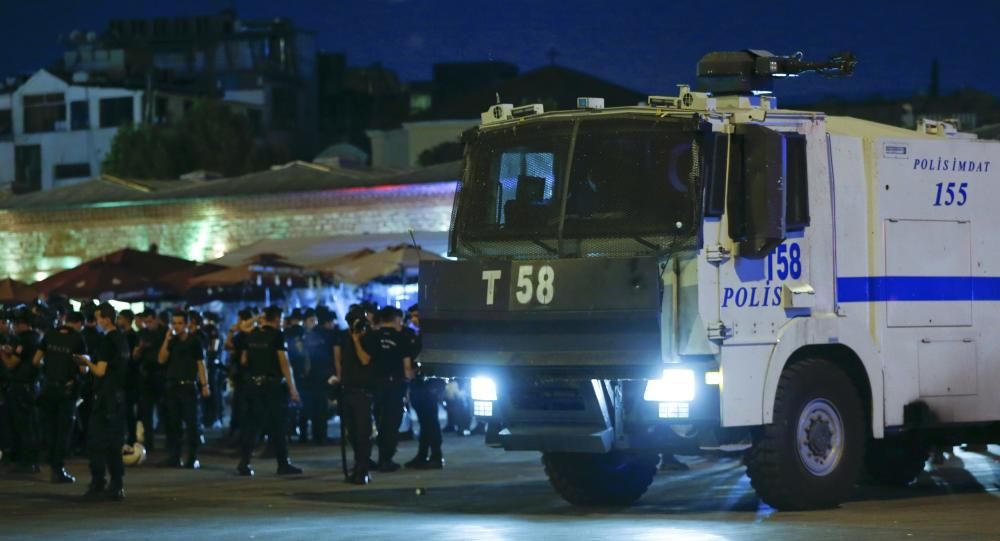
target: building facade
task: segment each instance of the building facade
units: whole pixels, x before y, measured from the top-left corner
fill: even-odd
[[[129,88],[149,88],[159,95],[145,104],[144,119],[150,122],[161,122],[176,115],[168,98],[179,94],[206,96],[249,107],[253,112],[253,121],[263,135],[292,149],[295,158],[311,157],[318,149],[317,94],[317,55],[314,35],[283,18],[258,21],[239,18],[234,10],[225,10],[217,14],[204,16],[144,19],[113,19],[103,32],[74,33],[62,58],[62,69],[68,73],[85,72],[95,79],[122,82]]]
[[[168,187],[173,183],[162,182],[153,187],[130,181],[127,186],[98,178],[76,187],[95,194],[94,201],[82,201],[78,190],[58,190],[0,201],[0,275],[32,282],[82,262],[125,247],[145,250],[156,244],[160,253],[201,261],[211,261],[241,247],[266,239],[336,238],[369,234],[399,234],[399,243],[409,242],[409,232],[443,232],[449,229],[458,165],[444,173],[420,176],[366,174],[364,178],[347,178],[335,169],[322,170],[310,164],[255,174],[249,177],[185,183],[181,188]],[[62,198],[61,191],[75,199]]]
[[[18,87],[0,95],[0,183],[10,183],[15,193],[44,190],[85,180],[101,173],[101,164],[119,127],[141,121],[142,91],[91,85],[83,75],[75,81],[67,81],[45,70],[39,70]]]
[[[480,119],[457,119],[455,120],[438,120],[411,122],[404,122],[400,128],[385,130],[370,130],[366,132],[371,142],[371,157],[373,167],[402,168],[416,167],[420,165],[419,158],[422,153],[446,142],[459,142],[462,134],[466,130],[480,124]]]

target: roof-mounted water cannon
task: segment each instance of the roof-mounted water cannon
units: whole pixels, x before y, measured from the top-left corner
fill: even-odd
[[[742,51],[711,52],[702,57],[697,65],[698,90],[718,96],[725,95],[744,95],[768,93],[772,92],[774,77],[793,77],[804,73],[815,72],[828,77],[852,75],[857,61],[853,54],[849,52],[838,53],[825,61],[813,62],[804,60],[801,52],[788,56],[777,56],[765,50],[749,49]]]

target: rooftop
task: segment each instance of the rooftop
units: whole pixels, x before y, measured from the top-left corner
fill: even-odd
[[[142,205],[189,199],[203,199],[249,197],[388,185],[419,184],[455,180],[460,176],[461,162],[452,162],[413,170],[333,168],[314,163],[295,161],[272,169],[242,176],[215,180],[128,180],[106,175],[76,184],[47,191],[0,198],[0,211],[29,211],[57,209],[61,208]]]

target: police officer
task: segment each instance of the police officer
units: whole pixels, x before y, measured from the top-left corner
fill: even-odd
[[[158,362],[165,366],[165,383],[163,401],[167,424],[167,446],[169,455],[162,465],[166,467],[185,467],[199,470],[200,464],[197,455],[202,438],[199,390],[202,399],[210,396],[202,342],[196,334],[191,332],[189,313],[181,311],[172,315],[171,329],[167,334],[158,354]],[[188,444],[187,461],[181,462],[182,444],[182,435],[186,429]]]
[[[0,357],[7,370],[8,378],[5,396],[12,428],[15,452],[19,463],[15,473],[39,473],[38,454],[39,441],[36,402],[38,386],[38,370],[33,362],[39,341],[39,336],[34,329],[34,315],[25,307],[16,308],[13,318],[15,336],[10,344],[0,347]]]
[[[308,418],[303,410],[304,401],[309,400],[306,396],[308,392],[304,379],[309,370],[305,342],[306,330],[303,325],[304,313],[297,308],[291,311],[286,321],[286,326],[284,332],[288,348],[287,354],[295,379],[296,386],[303,395],[303,404],[295,404],[290,407],[289,427],[290,435],[298,434],[299,443],[306,443],[308,439]]]
[[[140,391],[139,381],[140,373],[138,359],[132,359],[131,354],[126,375],[126,387],[125,385],[127,439],[128,443],[134,444],[137,439],[138,406]],[[138,344],[138,335],[133,326],[135,319],[135,314],[130,310],[126,309],[119,312],[116,319],[116,327],[126,338],[130,353]]]
[[[287,439],[288,401],[299,402],[300,398],[295,384],[294,375],[287,356],[285,338],[281,328],[281,308],[269,307],[264,311],[263,324],[247,335],[246,348],[241,355],[241,362],[246,368],[247,385],[245,401],[246,412],[241,421],[241,459],[237,469],[239,475],[252,476],[254,472],[251,463],[253,449],[262,430],[268,434],[278,464],[277,473],[281,475],[301,474],[302,470],[289,462]]]
[[[228,353],[228,374],[233,387],[232,398],[232,410],[230,418],[229,438],[238,445],[240,423],[247,407],[245,399],[247,386],[246,369],[241,362],[242,354],[246,349],[246,339],[256,326],[256,315],[252,309],[244,308],[238,312],[238,321],[229,329],[225,343],[225,348]]]
[[[363,345],[373,359],[375,374],[374,410],[378,435],[377,440],[379,451],[379,472],[393,472],[400,470],[400,465],[394,462],[393,458],[397,450],[400,424],[402,420],[404,395],[406,391],[406,382],[413,377],[413,371],[409,348],[402,333],[402,313],[393,307],[385,307],[378,311],[376,320],[379,327],[367,337]]]
[[[43,431],[47,443],[49,463],[52,471],[52,483],[73,483],[76,479],[66,471],[64,462],[72,435],[81,369],[77,357],[87,356],[86,344],[79,330],[83,323],[83,316],[78,312],[71,312],[66,317],[66,324],[48,332],[41,341],[34,358],[35,366],[42,366],[43,385],[40,400],[43,422]]]
[[[202,329],[205,341],[205,358],[208,375],[208,383],[210,395],[205,404],[203,424],[207,428],[221,428],[221,421],[223,414],[223,387],[226,376],[221,357],[221,338],[218,326],[219,319],[217,314],[206,312],[204,316],[205,324]]]
[[[78,407],[78,433],[75,439],[75,444],[86,450],[87,442],[87,432],[93,400],[93,377],[89,372],[82,377],[80,403]],[[88,347],[88,351],[93,352],[103,339],[102,333],[98,330],[96,316],[96,307],[92,304],[84,304],[80,311],[84,317],[84,326],[81,332]]]
[[[124,389],[129,353],[126,337],[115,328],[115,310],[110,304],[101,304],[96,311],[98,326],[104,334],[92,353],[93,360],[77,356],[78,361],[93,375],[93,404],[88,425],[88,446],[90,458],[91,482],[86,493],[87,497],[94,498],[104,494],[106,485],[106,474],[110,474],[110,483],[107,487],[111,500],[120,501],[124,499],[122,449],[125,437],[125,404]]]
[[[348,311],[346,318],[348,330],[340,335],[340,340],[334,351],[336,376],[330,380],[341,384],[341,397],[339,406],[342,428],[354,451],[354,469],[348,476],[348,482],[364,486],[370,482],[372,415],[375,384],[375,374],[372,359],[363,343],[371,332],[368,326],[368,320],[363,309],[359,306]],[[348,442],[341,440],[342,447]]]
[[[308,371],[302,378],[305,389],[302,395],[304,403],[303,411],[306,421],[311,424],[312,429],[311,434],[313,443],[319,445],[325,444],[328,439],[327,428],[329,416],[328,399],[328,381],[334,371],[334,347],[339,344],[339,331],[335,325],[336,314],[329,311],[323,311],[314,317],[319,322],[307,332],[305,339]]]
[[[0,459],[3,464],[11,463],[13,446],[13,431],[9,415],[9,410],[6,400],[6,390],[8,386],[8,375],[6,367],[3,362],[0,362],[0,454],[4,455]],[[9,344],[11,340],[10,325],[9,319],[10,317],[9,310],[5,309],[0,310],[0,349]]]
[[[142,423],[144,435],[143,443],[147,450],[151,452],[155,449],[155,426],[154,415],[158,408],[162,415],[160,404],[163,388],[163,368],[158,361],[158,354],[165,339],[167,330],[154,310],[145,310],[141,315],[145,327],[138,332],[138,343],[132,350],[132,358],[138,361],[138,392],[137,419]]]
[[[417,375],[410,384],[410,401],[417,415],[420,427],[418,452],[415,458],[405,464],[407,468],[420,469],[439,469],[443,467],[444,461],[442,451],[442,436],[438,416],[439,405],[443,398],[445,383],[441,378],[428,377],[420,372],[418,367]],[[413,359],[417,358],[422,348],[422,339],[420,333],[419,307],[414,305],[408,309],[409,325],[403,327],[403,333]]]

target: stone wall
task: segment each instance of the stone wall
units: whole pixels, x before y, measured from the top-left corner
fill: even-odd
[[[167,201],[138,204],[112,204],[75,208],[0,212],[0,277],[9,276],[30,282],[81,262],[126,247],[145,249],[155,242],[161,253],[202,261],[215,259],[234,249],[262,239],[296,238],[419,231],[446,231],[450,223],[455,183],[445,182],[402,186],[388,186],[229,198]]]

